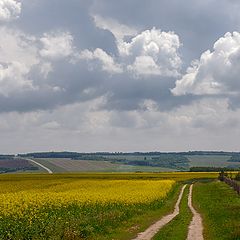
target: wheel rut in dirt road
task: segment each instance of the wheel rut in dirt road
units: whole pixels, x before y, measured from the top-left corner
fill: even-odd
[[[188,205],[193,215],[192,221],[191,222],[188,228],[188,233],[187,240],[203,240],[203,227],[201,215],[195,210],[192,204],[192,195],[193,183],[190,187],[188,199]]]
[[[183,194],[184,190],[186,187],[186,185],[185,184],[182,188],[177,201],[175,205],[174,210],[172,213],[167,215],[163,217],[158,221],[152,225],[147,229],[143,232],[138,234],[138,236],[132,240],[149,240],[153,238],[160,229],[174,219],[179,213],[179,207]]]

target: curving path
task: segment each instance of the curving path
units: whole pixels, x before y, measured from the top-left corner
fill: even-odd
[[[40,163],[37,162],[31,159],[27,158],[24,159],[31,162],[32,162],[37,165],[44,169],[50,174],[54,173],[53,172],[53,171],[48,168]]]
[[[203,227],[201,215],[196,211],[192,205],[192,191],[193,185],[190,186],[190,187],[188,199],[188,205],[193,215],[192,221],[191,222],[188,228],[188,233],[187,240],[203,240]]]
[[[175,206],[173,213],[170,214],[163,217],[158,221],[152,225],[147,229],[143,232],[138,234],[138,236],[132,240],[148,240],[152,239],[153,236],[164,226],[176,217],[179,213],[179,207],[183,194],[184,190],[186,186],[185,184],[182,188]]]

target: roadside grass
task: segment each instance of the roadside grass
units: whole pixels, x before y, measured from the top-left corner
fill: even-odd
[[[188,227],[190,223],[192,218],[192,214],[189,208],[188,207],[188,201],[189,187],[188,185],[184,192],[183,197],[180,204],[180,211],[179,215],[175,217],[172,221],[165,226],[154,236],[153,240],[185,240],[187,237],[188,231]]]
[[[227,184],[217,181],[213,181],[209,182],[201,183],[196,183],[193,189],[193,203],[196,208],[201,215],[203,219],[204,229],[204,235],[205,239],[214,240],[240,240],[240,198],[234,190],[230,188]]]
[[[136,237],[138,233],[145,231],[146,229],[157,221],[162,217],[172,212],[173,210],[179,195],[182,184],[177,183],[172,189],[169,193],[167,197],[163,200],[161,206],[160,204],[157,208],[151,209],[150,209],[141,214],[138,214],[131,218],[126,220],[109,234],[105,236],[95,236],[95,238],[93,239],[100,240],[128,240],[132,239]]]

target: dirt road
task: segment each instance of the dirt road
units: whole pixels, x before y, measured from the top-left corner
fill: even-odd
[[[193,185],[191,185],[190,188],[188,199],[188,205],[193,215],[192,221],[191,222],[188,228],[188,235],[187,240],[203,240],[203,228],[202,219],[200,215],[194,208],[192,205],[192,191]]]
[[[179,207],[183,194],[184,190],[186,186],[185,184],[182,188],[175,206],[173,213],[170,214],[163,217],[158,221],[149,227],[148,229],[141,233],[139,233],[137,237],[132,240],[148,240],[152,239],[152,238],[162,227],[168,223],[173,219],[179,214]]]

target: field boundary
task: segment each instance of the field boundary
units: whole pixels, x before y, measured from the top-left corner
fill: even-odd
[[[238,194],[239,196],[240,194],[240,186],[237,181],[234,180],[225,176],[221,175],[219,176],[219,180],[224,182],[233,188]]]

